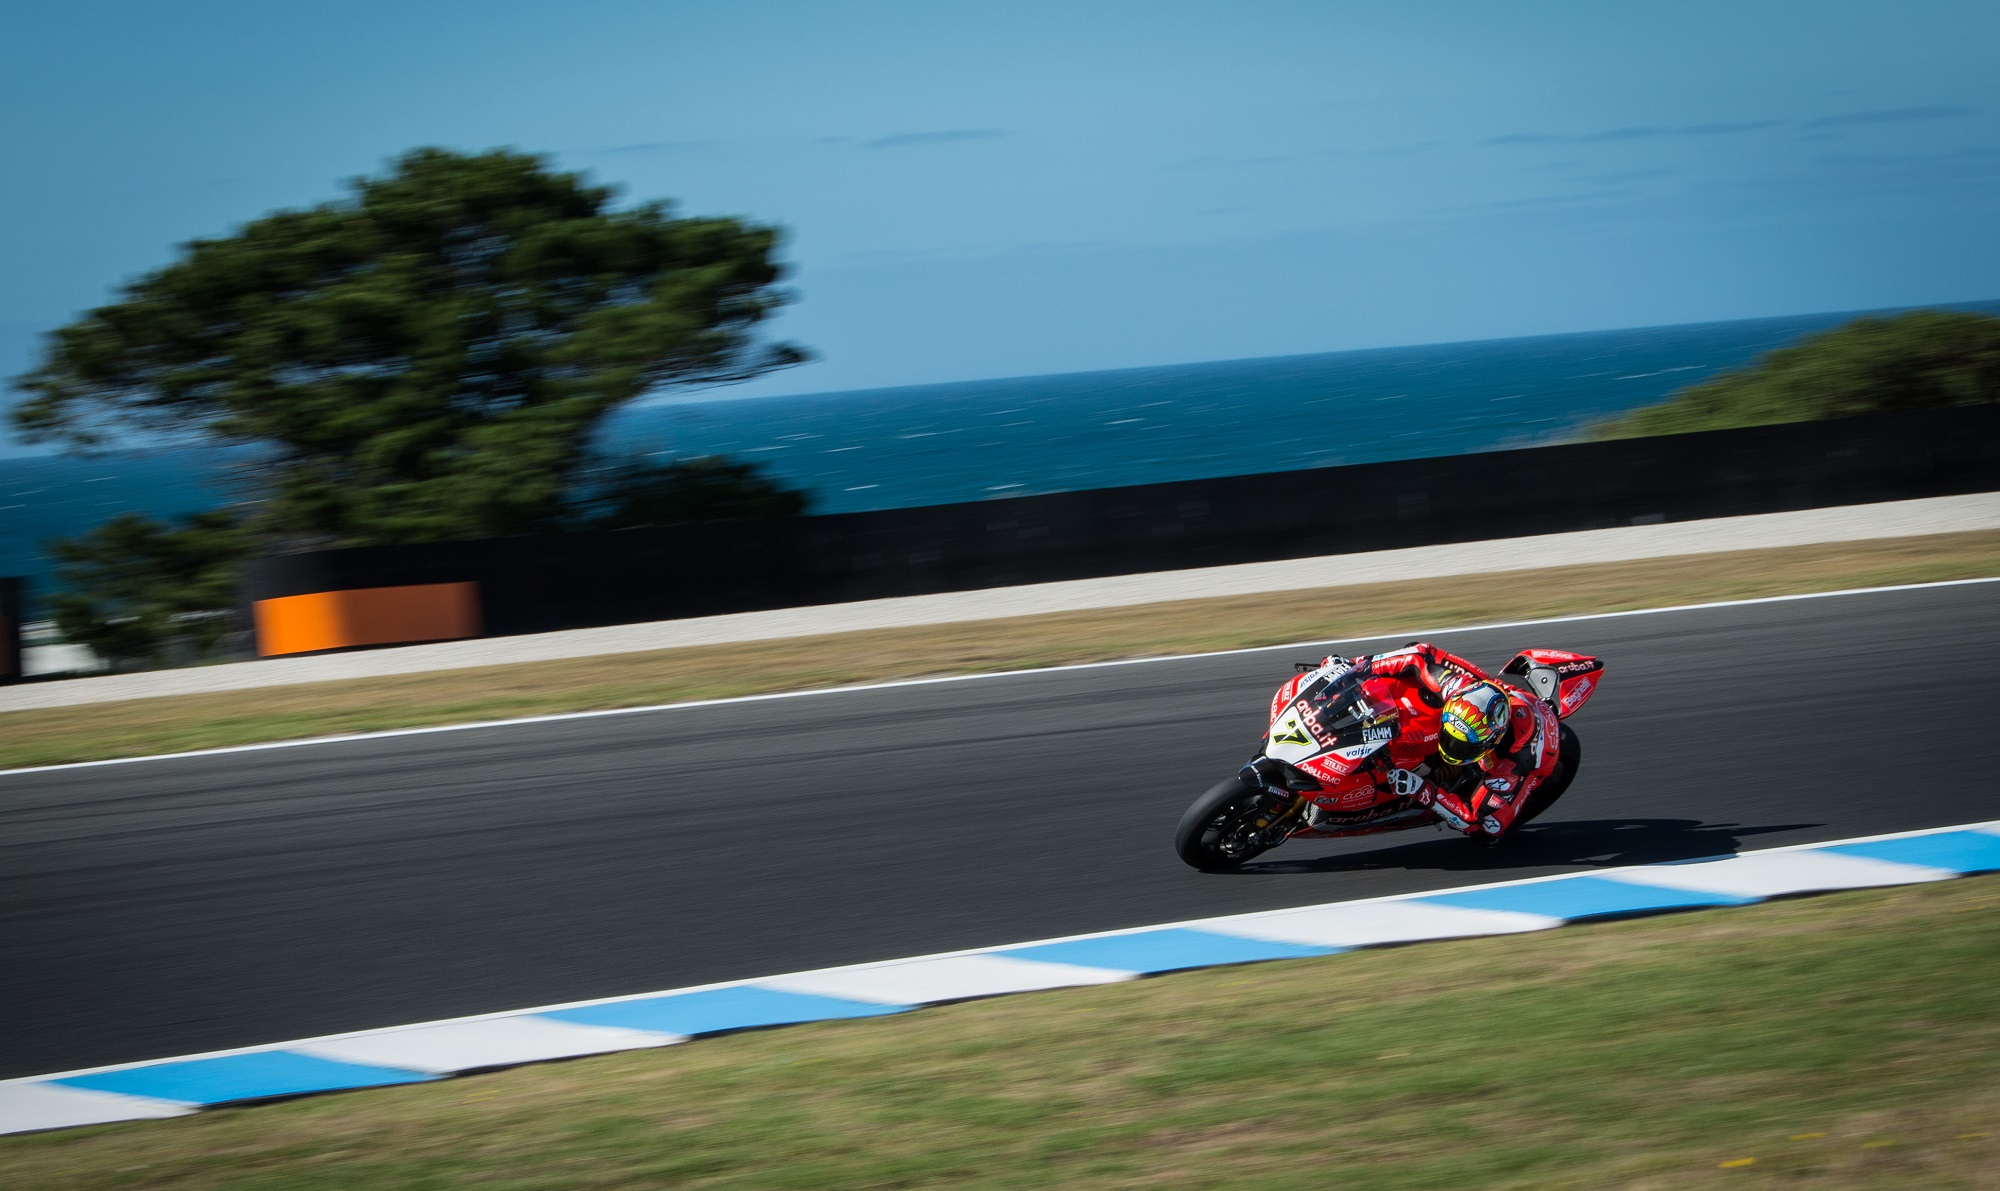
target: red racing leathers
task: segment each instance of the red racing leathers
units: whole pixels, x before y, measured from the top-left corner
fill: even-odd
[[[1524,691],[1498,684],[1508,695],[1510,710],[1508,733],[1485,758],[1473,765],[1453,766],[1437,755],[1442,708],[1460,689],[1492,678],[1474,664],[1439,647],[1421,642],[1368,659],[1370,695],[1397,705],[1398,727],[1381,780],[1396,792],[1430,808],[1445,824],[1467,834],[1498,840],[1510,828],[1536,787],[1554,771],[1560,752],[1560,730],[1554,710]]]

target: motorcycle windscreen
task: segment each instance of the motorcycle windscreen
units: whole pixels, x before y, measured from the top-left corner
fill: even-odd
[[[1360,671],[1348,670],[1334,674],[1310,676],[1290,705],[1274,721],[1266,746],[1266,756],[1294,764],[1325,752],[1347,760],[1357,760],[1381,748],[1395,735],[1394,710],[1379,706],[1367,697],[1362,685],[1364,675]]]

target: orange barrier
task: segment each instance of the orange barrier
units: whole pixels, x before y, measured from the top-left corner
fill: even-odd
[[[319,592],[260,600],[253,602],[258,652],[263,657],[361,646],[468,638],[480,635],[479,585],[474,581]]]

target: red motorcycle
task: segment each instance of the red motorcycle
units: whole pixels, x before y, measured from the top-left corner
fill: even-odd
[[[1426,776],[1439,733],[1438,700],[1417,684],[1375,674],[1372,659],[1331,656],[1319,663],[1299,663],[1299,674],[1279,688],[1272,700],[1268,732],[1257,754],[1237,774],[1215,785],[1188,808],[1176,829],[1176,851],[1187,864],[1206,871],[1230,870],[1290,839],[1340,838],[1413,828],[1442,822],[1430,806],[1397,791],[1389,776],[1396,771]],[[1513,821],[1517,828],[1543,813],[1569,788],[1581,759],[1580,741],[1565,720],[1591,698],[1604,666],[1595,657],[1548,649],[1529,649],[1515,656],[1500,673],[1524,682],[1505,683],[1533,710],[1536,727],[1530,746],[1543,758],[1533,774],[1541,779]],[[1542,746],[1545,738],[1560,742],[1556,749]]]

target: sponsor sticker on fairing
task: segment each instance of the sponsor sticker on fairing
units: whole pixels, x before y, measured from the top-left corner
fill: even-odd
[[[1325,727],[1317,709],[1308,706],[1301,708],[1300,719],[1313,738],[1322,745],[1329,745],[1336,739],[1336,735]]]
[[[1353,772],[1354,765],[1334,754],[1327,754],[1298,762],[1298,768],[1322,782],[1329,783],[1338,783]]]
[[[1380,751],[1386,742],[1366,742],[1329,751],[1326,756],[1341,759],[1348,762],[1358,762]]]

